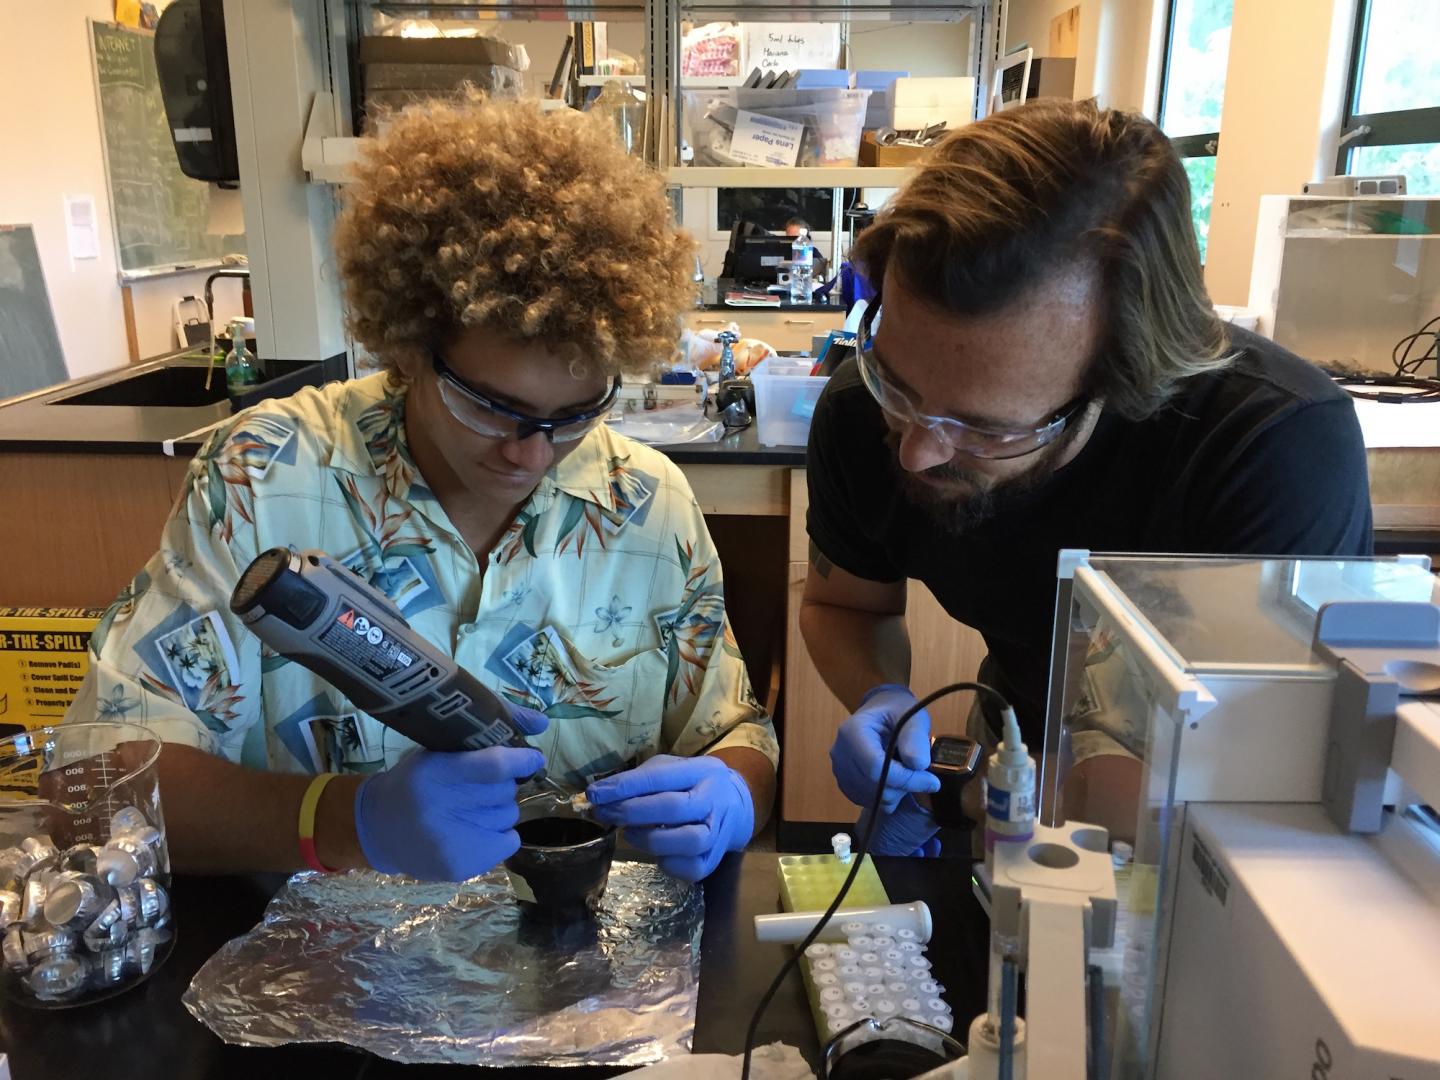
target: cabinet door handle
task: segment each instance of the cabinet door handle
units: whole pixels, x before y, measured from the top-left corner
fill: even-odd
[[[727,320],[716,318],[707,318],[705,319],[696,319],[695,321],[696,325],[724,325]]]
[[[807,326],[814,325],[814,319],[796,319],[788,318],[784,320],[785,325]]]

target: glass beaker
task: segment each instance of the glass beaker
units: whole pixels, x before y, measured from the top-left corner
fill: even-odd
[[[145,979],[169,954],[173,945],[169,896],[170,866],[160,805],[157,763],[162,743],[150,730],[132,723],[97,721],[38,728],[0,740],[0,922],[3,926],[3,965],[0,969],[0,992],[19,1003],[44,1008],[63,1008],[109,997]]]

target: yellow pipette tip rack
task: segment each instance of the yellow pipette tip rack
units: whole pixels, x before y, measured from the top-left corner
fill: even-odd
[[[851,861],[842,862],[835,854],[785,855],[779,857],[777,867],[783,910],[824,912],[835,898],[852,867]],[[855,880],[832,921],[843,922],[844,909],[889,905],[890,901],[871,859],[867,855]],[[802,957],[800,966],[817,1033],[823,1046],[830,1036],[818,988],[813,981],[810,961]]]
[[[833,900],[851,869],[851,862],[842,862],[834,854],[782,855],[777,864],[782,906],[787,911],[825,911]],[[840,909],[882,906],[890,903],[872,860],[867,856]]]

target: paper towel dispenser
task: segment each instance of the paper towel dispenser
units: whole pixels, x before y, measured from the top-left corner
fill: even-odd
[[[155,35],[155,59],[169,127],[181,171],[190,178],[222,184],[238,183],[239,175],[222,0],[174,0],[161,14]]]

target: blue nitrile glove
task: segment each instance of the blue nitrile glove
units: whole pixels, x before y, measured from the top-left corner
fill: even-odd
[[[858,710],[841,725],[831,749],[832,770],[841,791],[851,802],[863,808],[872,807],[888,743],[896,722],[917,700],[907,687],[896,684],[882,684],[867,691]],[[893,813],[901,798],[908,793],[934,793],[940,789],[939,779],[926,771],[930,763],[930,719],[923,709],[906,723],[897,748],[898,760],[891,763],[881,808],[884,813]]]
[[[634,769],[591,783],[587,792],[596,820],[624,827],[626,840],[638,849],[659,856],[659,867],[675,877],[697,882],[713,871],[726,852],[744,848],[754,830],[754,810],[749,786],[737,772],[713,756],[681,757],[658,754]]]
[[[544,768],[544,756],[536,749],[500,746],[480,750],[448,752],[416,750],[389,769],[368,777],[357,790],[354,813],[360,846],[371,867],[385,874],[405,874],[421,880],[461,881],[486,872],[517,851],[520,841],[514,827],[518,821],[517,782]],[[543,714],[512,706],[515,721],[528,736],[541,733],[549,723]]]
[[[894,855],[918,857],[932,857],[939,854],[940,846],[938,834],[940,826],[929,810],[921,806],[915,796],[908,794],[901,798],[893,812],[881,811],[868,847],[869,853],[876,855]],[[866,809],[856,826],[856,835],[863,835],[870,815]]]

